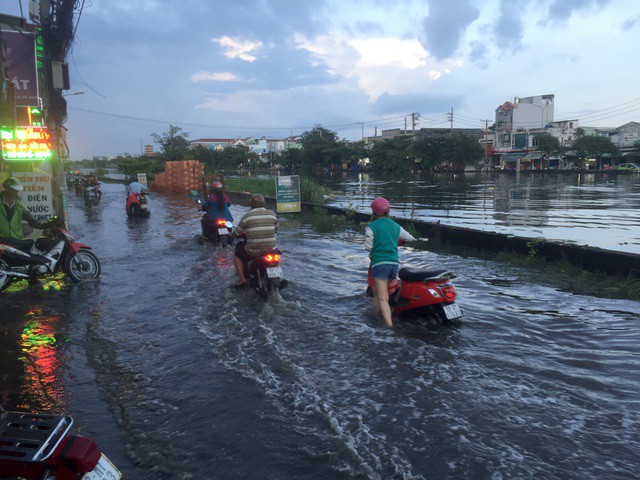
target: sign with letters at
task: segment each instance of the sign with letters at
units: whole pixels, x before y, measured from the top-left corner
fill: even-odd
[[[32,34],[22,31],[2,30],[2,37],[5,43],[7,80],[13,84],[14,88],[16,106],[39,106],[35,43],[35,38]]]
[[[146,187],[148,187],[147,178],[147,174],[145,173],[139,173],[137,174],[138,182],[141,184]]]
[[[277,211],[280,213],[286,213],[301,212],[300,178],[297,174],[293,176],[278,176],[276,179],[276,189]]]
[[[34,216],[39,221],[47,221],[53,216],[52,193],[52,179],[51,174],[44,172],[13,172],[11,175],[19,180],[24,188],[19,195],[24,205]]]

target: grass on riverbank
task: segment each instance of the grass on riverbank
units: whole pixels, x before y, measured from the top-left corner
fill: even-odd
[[[265,196],[274,198],[276,194],[275,187],[275,178],[252,178],[245,177],[241,178],[227,178],[225,182],[227,190],[239,192],[250,192],[253,194],[261,194]],[[301,201],[319,205],[323,205],[325,197],[331,193],[329,189],[307,178],[301,177],[300,182]]]

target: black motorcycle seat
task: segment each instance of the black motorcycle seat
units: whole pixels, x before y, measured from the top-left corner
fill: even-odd
[[[34,243],[34,240],[30,239],[24,239],[20,240],[11,238],[12,239],[6,238],[0,238],[0,243],[4,243],[24,252],[28,254]]]
[[[445,269],[430,270],[426,270],[411,268],[402,268],[399,272],[399,278],[404,281],[411,282],[421,282],[427,279],[436,278],[443,274],[449,271]]]

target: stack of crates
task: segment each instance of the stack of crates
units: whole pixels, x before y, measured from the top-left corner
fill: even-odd
[[[188,193],[193,190],[201,190],[201,180],[204,175],[204,165],[196,160],[184,160],[182,161],[170,161],[165,163],[165,172],[156,176],[156,189],[178,193]]]

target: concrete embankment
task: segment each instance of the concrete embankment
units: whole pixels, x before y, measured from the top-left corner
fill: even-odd
[[[510,252],[525,256],[532,255],[550,261],[558,261],[562,260],[591,272],[600,272],[629,279],[640,278],[640,254],[613,251],[599,248],[533,237],[523,237],[450,225],[445,225],[438,222],[431,222],[398,218],[393,218],[405,228],[410,225],[423,236],[432,239],[436,239],[443,245],[457,245],[488,252]],[[331,206],[322,206],[329,214],[347,216],[360,223],[370,221],[371,215]],[[251,194],[236,192],[227,192],[232,201],[247,206]],[[312,212],[318,205],[302,203],[302,212]],[[268,207],[275,209],[275,199],[267,198]]]

